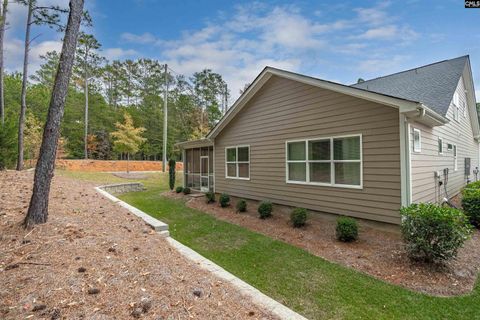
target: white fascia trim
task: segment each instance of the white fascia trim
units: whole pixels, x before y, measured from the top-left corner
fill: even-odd
[[[266,67],[245,92],[239,98],[233,105],[226,114],[207,136],[207,139],[215,138],[219,133],[228,123],[269,79],[274,75],[287,79],[310,85],[340,93],[385,105],[396,108],[403,113],[417,110],[422,107],[421,103],[388,96],[373,92],[340,84],[310,77],[290,72],[269,67]]]
[[[476,107],[476,101],[475,92],[472,73],[471,72],[471,68],[470,61],[471,60],[467,59],[467,64],[463,73],[464,84],[467,89],[467,104],[469,111],[470,119],[473,131],[474,138],[478,140],[480,139],[480,127],[477,108]]]

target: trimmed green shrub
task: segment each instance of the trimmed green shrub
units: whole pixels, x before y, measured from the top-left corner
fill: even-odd
[[[174,190],[176,171],[175,173],[176,167],[176,162],[174,159],[170,159],[168,163],[169,165],[169,184],[170,190]]]
[[[306,224],[307,216],[307,210],[303,208],[296,208],[294,209],[293,209],[290,215],[290,220],[295,228],[298,228],[303,226]]]
[[[465,188],[466,189],[480,189],[480,181],[476,181],[476,182],[469,183]]]
[[[183,187],[183,192],[186,196],[187,195],[191,193],[191,189],[189,187],[185,187],[184,189]]]
[[[336,238],[341,241],[344,242],[350,242],[354,241],[358,239],[358,226],[357,222],[354,218],[346,217],[340,217],[337,219],[336,232]]]
[[[272,212],[273,208],[272,203],[269,201],[262,201],[259,205],[257,210],[259,214],[260,219],[265,219],[272,216]]]
[[[176,193],[180,193],[184,191],[184,188],[181,186],[179,186],[175,189]]]
[[[206,200],[207,204],[210,203],[216,202],[215,201],[215,193],[210,191],[210,192],[205,193]]]
[[[463,209],[469,220],[475,227],[480,228],[480,189],[472,188],[467,188],[462,191],[462,205]]]
[[[459,249],[470,236],[472,229],[465,214],[459,210],[448,207],[442,207],[432,204],[413,204],[407,207],[403,207],[400,211],[402,218],[402,223],[401,227],[407,253],[412,260],[421,260],[427,262],[443,262],[455,258]]]
[[[246,212],[247,208],[247,203],[245,199],[240,199],[236,204],[236,211],[239,212]]]
[[[223,192],[220,196],[219,201],[221,207],[225,207],[229,206],[230,202],[230,196],[228,194],[224,193]]]

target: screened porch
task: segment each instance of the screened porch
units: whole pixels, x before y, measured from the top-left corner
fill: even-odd
[[[213,145],[207,145],[209,146],[190,147],[184,146],[184,186],[199,191],[204,192],[213,191],[214,185]]]

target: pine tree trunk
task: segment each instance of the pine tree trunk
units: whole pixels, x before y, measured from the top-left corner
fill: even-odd
[[[37,224],[46,222],[48,217],[48,204],[51,181],[54,174],[55,161],[58,142],[60,131],[60,124],[63,116],[65,103],[70,79],[74,62],[78,33],[83,12],[84,0],[70,0],[70,12],[64,38],[61,55],[52,93],[39,156],[35,172],[33,191],[28,211],[24,221],[25,228],[30,228]]]
[[[2,19],[0,25],[0,112],[1,124],[3,127],[5,120],[5,114],[4,91],[4,39],[6,23],[7,10],[8,6],[8,0],[3,0],[2,11]]]
[[[30,43],[30,35],[33,6],[33,0],[30,0],[28,4],[28,8],[26,29],[24,51],[24,59],[22,80],[21,99],[20,114],[19,118],[18,137],[18,143],[17,170],[23,170],[24,152],[24,137],[25,115],[27,106],[26,105],[26,96],[28,76],[28,70]]]
[[[84,91],[85,93],[85,104],[84,135],[84,158],[88,160],[88,110],[89,112],[88,103],[88,76],[87,67],[88,48],[86,48],[85,53],[85,58],[84,62],[85,74],[84,73],[85,79],[84,78],[85,86]]]

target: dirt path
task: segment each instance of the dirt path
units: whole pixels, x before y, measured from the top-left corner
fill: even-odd
[[[235,289],[196,267],[182,257],[167,244],[165,240],[153,232],[138,219],[120,207],[103,198],[92,189],[92,184],[61,177],[55,177],[52,190],[49,223],[36,227],[31,233],[23,230],[19,225],[26,211],[31,191],[33,172],[17,172],[0,172],[0,319],[129,319],[141,317],[147,319],[267,319],[274,318],[260,310],[248,299],[240,295]]]

